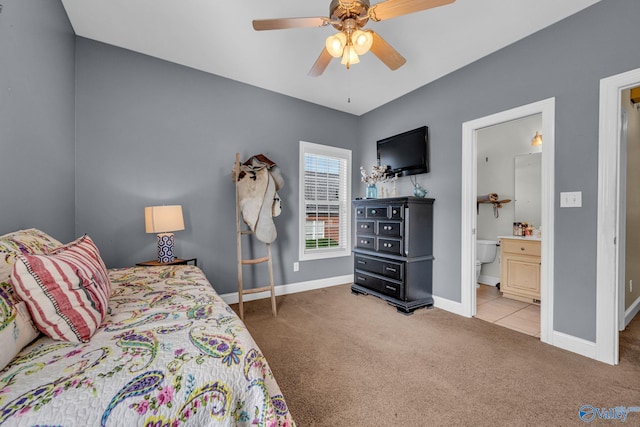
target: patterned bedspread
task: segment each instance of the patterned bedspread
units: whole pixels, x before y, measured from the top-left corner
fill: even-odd
[[[0,426],[181,426],[294,426],[283,397],[266,361],[241,320],[215,292],[199,268],[191,266],[117,268],[109,271],[113,289],[108,315],[100,328],[88,343],[75,344],[41,337],[25,348],[0,374]]]

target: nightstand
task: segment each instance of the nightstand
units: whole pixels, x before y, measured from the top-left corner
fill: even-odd
[[[156,260],[152,260],[143,262],[136,263],[136,266],[154,266],[177,265],[187,265],[190,263],[195,266],[197,266],[197,258],[184,259],[176,258],[175,257],[174,261],[166,263],[162,263]]]

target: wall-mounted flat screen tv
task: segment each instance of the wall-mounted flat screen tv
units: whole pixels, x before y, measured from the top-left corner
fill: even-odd
[[[428,130],[428,126],[423,126],[412,130],[377,141],[377,155],[378,165],[388,165],[388,174],[401,176],[405,176],[429,172],[429,153]]]

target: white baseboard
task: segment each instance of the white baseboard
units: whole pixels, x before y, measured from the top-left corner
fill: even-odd
[[[436,296],[433,296],[434,302],[434,307],[465,317],[470,317],[466,315],[462,305],[460,302],[456,302],[451,300]]]
[[[276,295],[285,295],[317,289],[339,285],[350,283],[353,283],[353,274],[346,275],[297,283],[275,286],[275,291]],[[270,297],[270,292],[267,291],[243,296],[243,302],[251,301]],[[228,304],[235,304],[239,301],[237,292],[219,295]]]
[[[498,277],[488,276],[484,275],[480,275],[478,281],[479,283],[491,286],[498,286],[496,285],[500,283],[500,278]]]
[[[573,352],[592,359],[596,359],[596,343],[563,333],[557,331],[553,331],[552,343],[549,344],[565,350]]]
[[[639,296],[625,312],[624,317],[624,328],[626,328],[631,321],[640,311],[640,298]]]

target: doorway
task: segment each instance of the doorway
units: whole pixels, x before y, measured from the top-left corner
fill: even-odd
[[[461,304],[462,314],[468,317],[476,316],[476,283],[475,278],[477,227],[477,182],[478,130],[499,124],[538,114],[542,114],[542,125],[541,132],[544,138],[544,147],[541,163],[542,176],[541,189],[541,223],[544,236],[541,242],[540,291],[540,341],[552,344],[553,336],[553,269],[554,211],[554,169],[555,137],[554,133],[555,113],[555,98],[544,100],[467,122],[463,123],[462,154],[462,183],[461,254]]]
[[[476,257],[476,318],[535,337],[540,337],[539,275],[541,232],[541,159],[543,148],[541,131],[542,127],[542,114],[533,115],[501,123],[476,130],[477,150],[477,192],[479,201],[496,197],[499,203],[484,202],[477,205]],[[527,254],[520,252],[521,244],[526,245]],[[506,243],[504,254],[499,244],[501,240]],[[541,134],[539,140],[534,137]]]
[[[600,105],[598,166],[597,274],[596,285],[596,359],[613,365],[619,363],[619,330],[622,325],[622,313],[625,304],[619,300],[624,296],[626,284],[620,261],[625,256],[625,249],[622,244],[624,227],[621,219],[624,195],[621,194],[625,186],[626,173],[622,176],[621,157],[622,151],[621,140],[623,128],[622,109],[622,91],[640,85],[640,68],[600,80]]]

